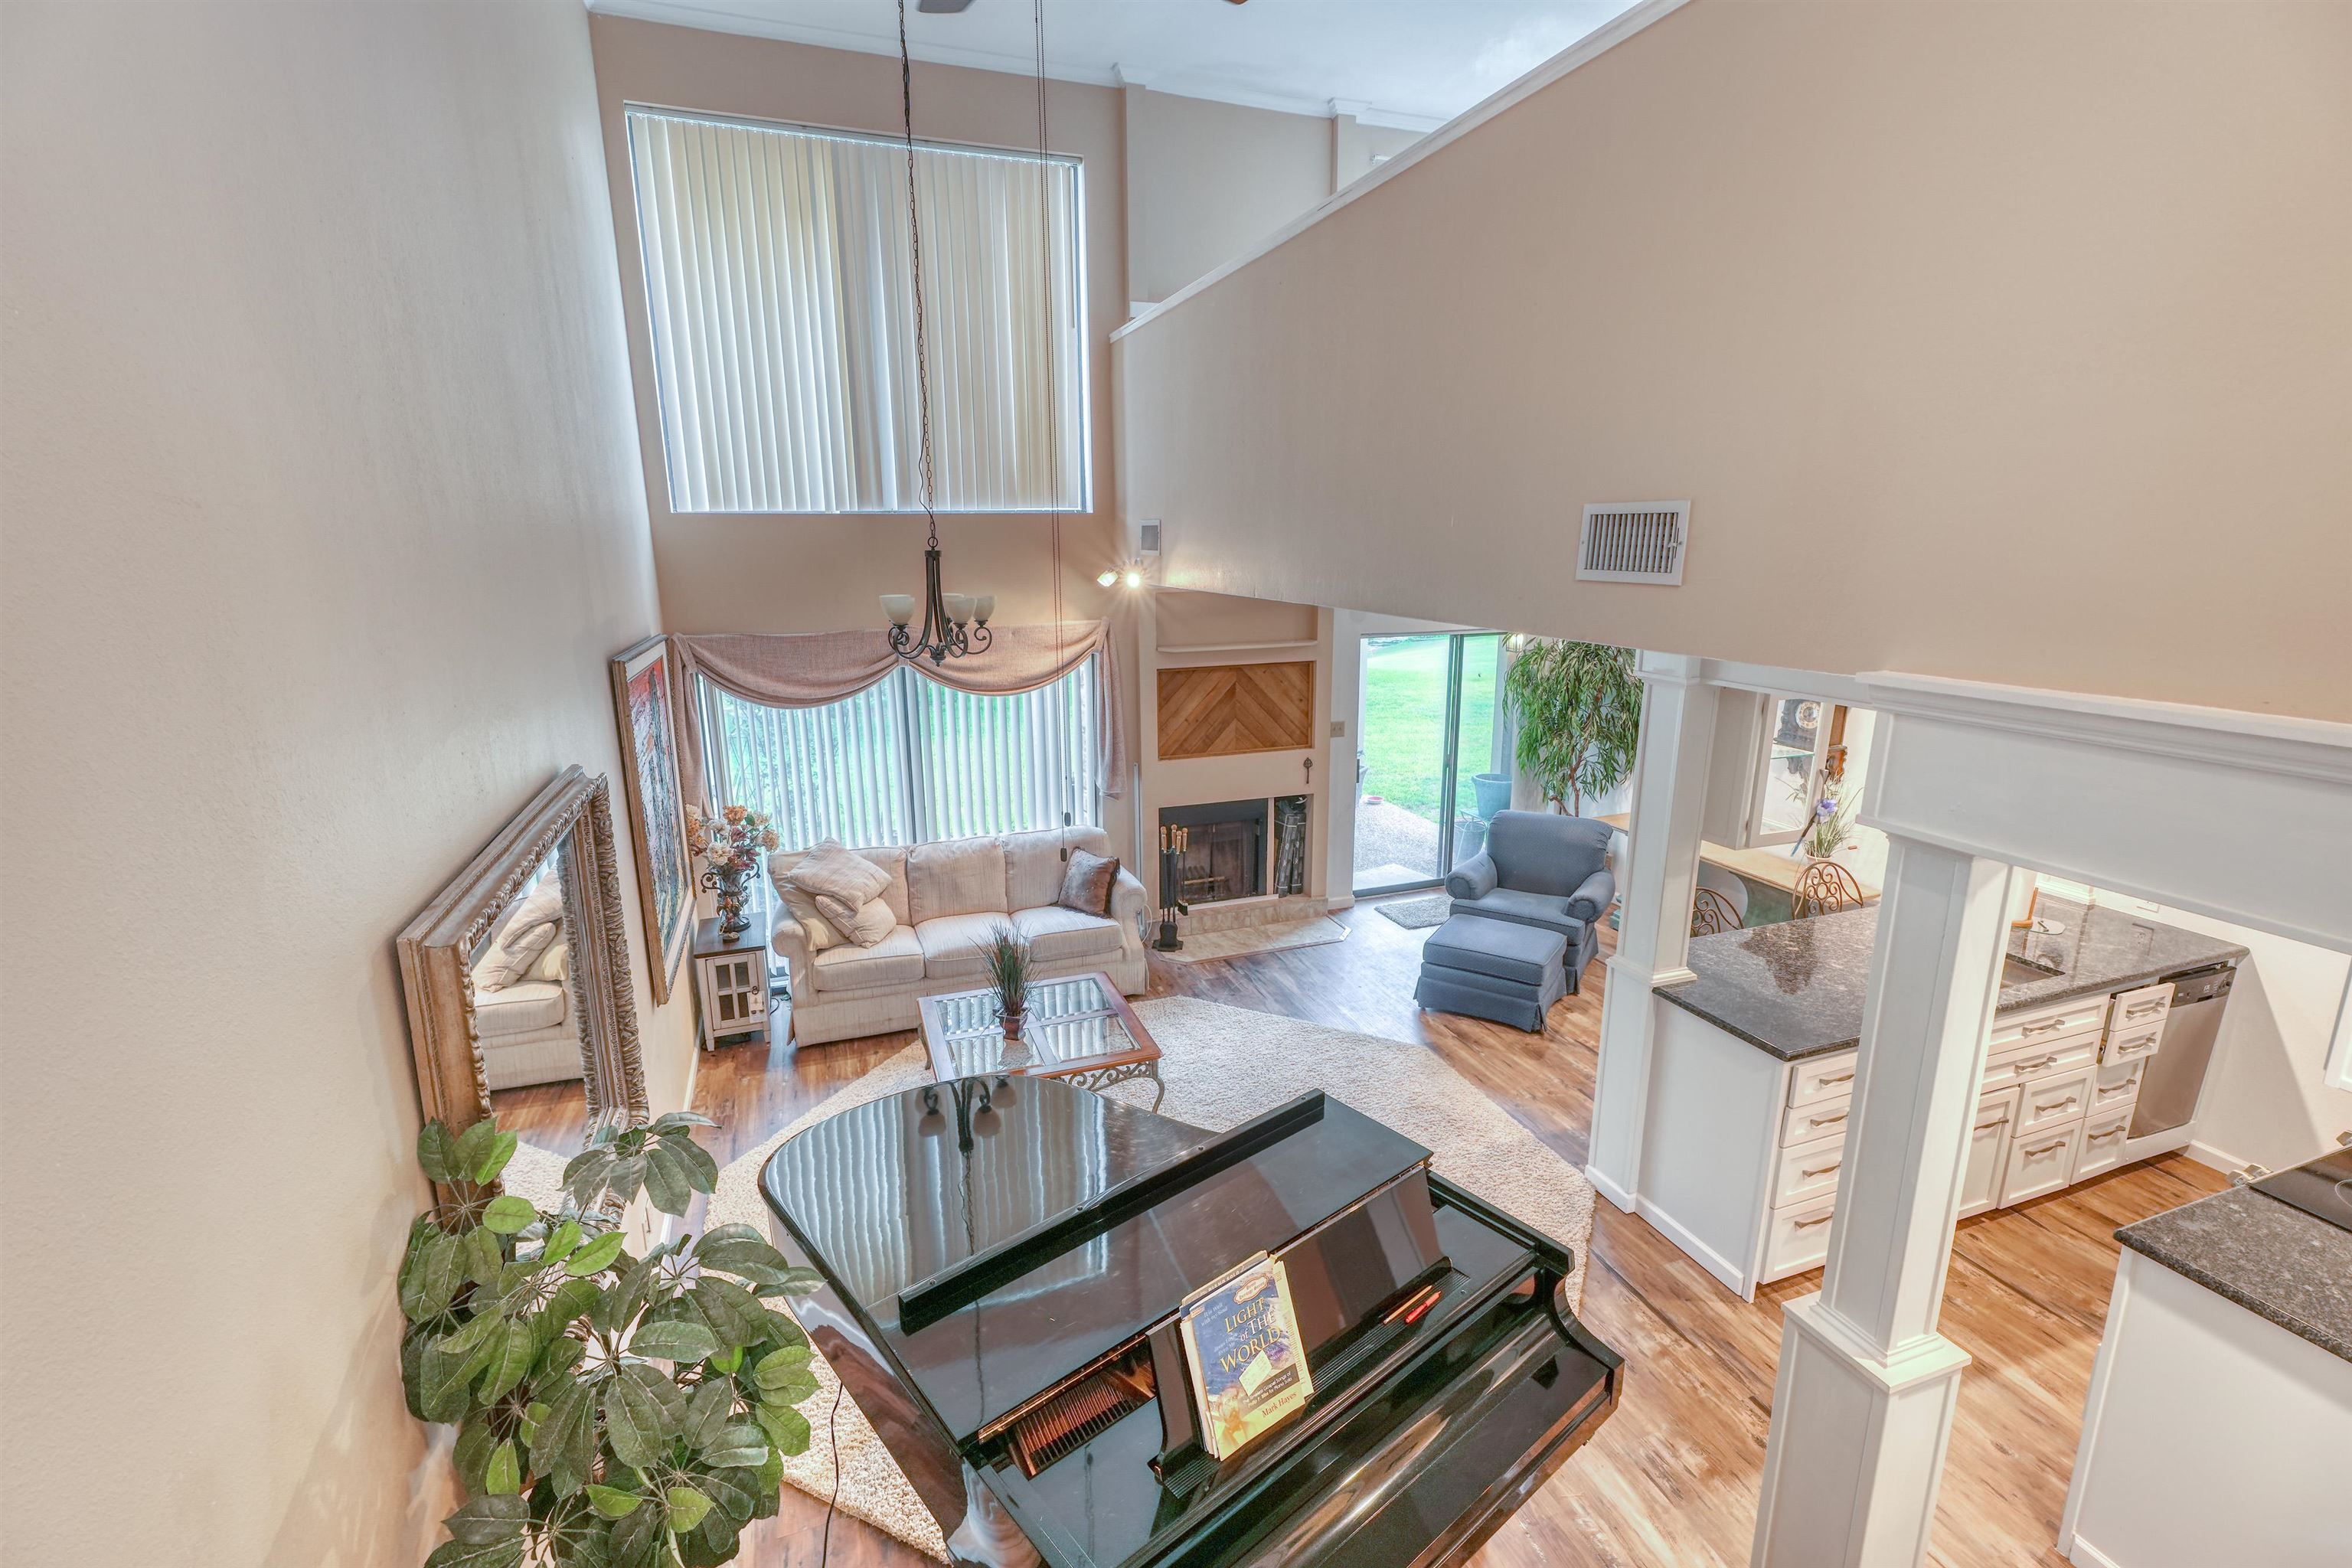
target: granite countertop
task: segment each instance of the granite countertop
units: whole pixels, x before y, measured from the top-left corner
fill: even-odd
[[[2338,1356],[2352,1361],[2352,1233],[2252,1188],[2232,1188],[2124,1227],[2114,1234],[2121,1244]]]
[[[1656,994],[1783,1060],[1796,1060],[1857,1046],[1879,910],[1874,907],[1692,939],[1686,962],[1696,979],[1656,988]],[[2091,908],[2044,895],[2038,908],[2044,918],[2067,929],[2053,935],[2011,935],[2010,952],[2059,972],[2002,985],[1996,1010],[2003,1012],[2128,988],[2178,971],[2244,958],[2246,948],[2109,908]]]

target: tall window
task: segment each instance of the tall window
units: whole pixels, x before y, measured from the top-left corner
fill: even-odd
[[[788,710],[755,703],[703,682],[710,775],[722,804],[742,804],[772,816],[787,850],[803,849],[828,837],[858,847],[1100,823],[1099,658],[1090,658],[1063,679],[1035,691],[1012,696],[978,696],[952,689],[904,667],[852,698],[821,707]]]
[[[626,115],[670,498],[673,511],[904,511],[921,507],[918,391],[905,145],[881,138],[633,109]],[[1087,510],[1089,499],[1081,187],[1076,161],[918,143],[915,179],[921,224],[938,510]]]

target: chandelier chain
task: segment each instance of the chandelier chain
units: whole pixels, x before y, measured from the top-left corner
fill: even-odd
[[[919,464],[922,503],[928,521],[929,548],[938,548],[938,531],[935,509],[935,473],[929,388],[921,237],[917,190],[917,159],[912,130],[911,61],[908,41],[906,0],[898,0],[898,16],[902,72],[902,119],[907,163],[910,252],[920,441]]]

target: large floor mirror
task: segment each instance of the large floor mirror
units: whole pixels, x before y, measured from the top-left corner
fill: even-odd
[[[523,1144],[568,1159],[601,1122],[634,1125],[647,1114],[622,912],[607,782],[573,765],[554,780],[483,849],[402,934],[398,942],[423,1111],[458,1131],[491,1111]]]

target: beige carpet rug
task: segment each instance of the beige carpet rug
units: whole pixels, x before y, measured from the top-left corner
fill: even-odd
[[[1179,963],[1196,963],[1340,942],[1347,938],[1349,928],[1326,915],[1305,920],[1242,925],[1204,931],[1188,931],[1183,937],[1184,948],[1160,955]]]
[[[1213,1131],[1231,1127],[1311,1089],[1318,1088],[1432,1149],[1436,1170],[1571,1247],[1578,1258],[1569,1300],[1580,1303],[1594,1194],[1582,1175],[1427,1048],[1186,997],[1139,1002],[1138,1013],[1163,1049],[1164,1114]],[[838,1382],[820,1357],[814,1364],[820,1393],[803,1405],[816,1435],[808,1452],[786,1462],[786,1479],[821,1500],[834,1494],[835,1454],[840,1465],[839,1509],[944,1562],[944,1542],[934,1521],[853,1402],[840,1401],[832,1446],[825,1437]],[[761,1167],[785,1138],[850,1106],[924,1083],[929,1077],[921,1047],[911,1045],[793,1122],[758,1150],[724,1167],[709,1206],[708,1226],[743,1220],[767,1230],[771,1221],[757,1184]],[[1110,1095],[1148,1109],[1153,1086],[1141,1082],[1114,1086]]]

